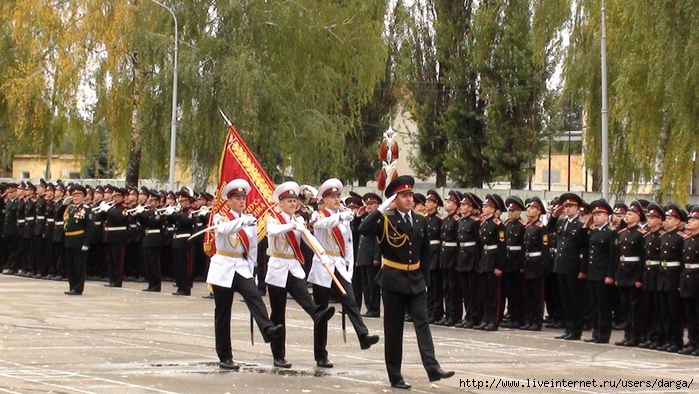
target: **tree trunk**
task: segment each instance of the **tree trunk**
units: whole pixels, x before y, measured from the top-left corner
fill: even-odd
[[[140,168],[142,152],[141,148],[137,147],[133,138],[132,139],[131,147],[129,157],[129,162],[127,168],[125,181],[127,186],[135,187],[139,186],[138,185],[140,173]]]
[[[446,187],[446,171],[445,171],[441,168],[436,171],[436,182],[435,187],[438,188]]]

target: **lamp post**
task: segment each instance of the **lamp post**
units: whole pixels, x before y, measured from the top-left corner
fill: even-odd
[[[152,2],[166,9],[173,17],[175,26],[174,35],[174,56],[173,79],[172,110],[171,128],[169,180],[169,186],[170,190],[174,190],[174,176],[175,168],[176,146],[177,124],[177,101],[178,79],[178,24],[176,16],[173,10],[169,7],[155,0],[149,0]]]
[[[602,191],[604,199],[608,201],[609,195],[609,168],[608,145],[608,119],[607,96],[607,66],[606,43],[605,17],[606,11],[604,0],[601,0],[601,64],[602,94],[601,123],[602,171]]]

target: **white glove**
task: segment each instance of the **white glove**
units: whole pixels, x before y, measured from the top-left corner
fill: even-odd
[[[326,254],[320,256],[321,263],[325,265],[329,265],[331,264],[330,260]]]
[[[340,213],[340,216],[341,220],[345,221],[349,221],[353,219],[355,216],[354,212],[350,211],[347,211]]]
[[[138,214],[139,214],[145,211],[145,207],[142,205],[140,205],[136,208],[135,213]]]
[[[294,230],[301,230],[305,228],[305,222],[302,216],[297,216],[292,220]]]
[[[199,210],[198,214],[197,215],[202,217],[207,215],[208,213],[208,211],[204,210]]]
[[[82,246],[81,251],[84,251],[82,252],[88,251],[89,247],[87,246]]]
[[[257,220],[254,216],[250,215],[245,215],[241,216],[241,222],[243,226],[251,226],[256,225],[257,221]]]
[[[385,212],[389,207],[391,204],[395,199],[397,195],[398,194],[395,194],[383,201],[381,205],[377,208],[381,213],[385,213]]]

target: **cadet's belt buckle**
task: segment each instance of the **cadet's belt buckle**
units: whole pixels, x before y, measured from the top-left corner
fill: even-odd
[[[667,261],[662,261],[661,264],[663,268],[667,268]]]
[[[620,261],[623,261],[621,262],[625,261],[625,256],[621,256],[620,259]]]

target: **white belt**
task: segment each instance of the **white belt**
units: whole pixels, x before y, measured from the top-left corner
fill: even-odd
[[[18,224],[23,223],[25,223],[25,219],[18,219]]]
[[[176,234],[175,233],[174,238],[183,238],[188,237],[186,238],[190,237],[191,234],[189,233],[185,233],[181,234]]]
[[[133,224],[131,224],[130,223],[129,228],[137,228],[137,225]]]
[[[32,217],[28,217],[27,216],[26,221],[32,221],[36,218]]]
[[[123,231],[127,229],[126,225],[121,227],[105,227],[105,231],[109,232],[114,231]]]
[[[475,246],[476,244],[475,240],[470,242],[460,243],[461,248],[462,247],[466,247]]]
[[[654,261],[648,260],[650,261],[646,261],[646,266],[653,266],[660,265],[661,262],[659,261]]]
[[[526,257],[538,257],[542,255],[542,252],[541,251],[537,252],[525,253]]]
[[[664,267],[678,267],[680,266],[680,262],[674,261],[670,262],[666,261],[662,261],[661,264]]]
[[[201,227],[205,224],[201,223],[198,223],[197,222],[196,227]]]
[[[146,234],[154,234],[159,233],[162,231],[159,229],[148,229],[147,231],[146,229]]]
[[[39,220],[44,220],[45,218],[45,216],[37,216],[36,219]]]
[[[100,221],[95,221],[94,224],[96,225],[100,225],[103,223]]]
[[[175,227],[167,227],[166,230],[169,231],[174,231],[175,229]]]
[[[699,268],[699,264],[685,264],[685,269],[697,269]]]
[[[522,246],[507,246],[507,249],[513,251],[517,251],[522,250]]]
[[[58,226],[62,226],[64,223],[64,221],[59,221],[61,222],[55,222],[55,225]]]
[[[498,245],[485,245],[483,249],[487,251],[497,249]]]
[[[441,241],[439,240],[430,240],[430,245],[437,245],[441,244]]]
[[[447,247],[458,247],[458,243],[456,242],[448,242],[444,241],[446,242],[442,242],[442,246]]]
[[[636,262],[640,261],[640,257],[636,256],[621,256],[620,259],[620,261],[627,262]]]
[[[56,221],[55,220],[54,218],[48,218],[47,221],[48,223],[52,223]]]

